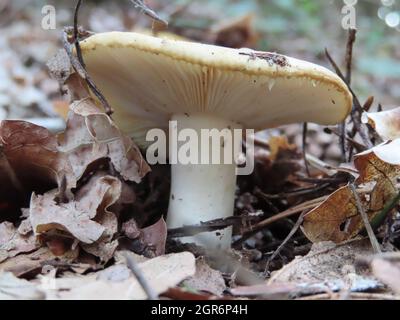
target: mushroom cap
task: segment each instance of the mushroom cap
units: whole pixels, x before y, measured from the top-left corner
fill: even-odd
[[[297,122],[312,122],[325,125],[331,125],[343,121],[351,110],[352,97],[345,83],[334,73],[319,65],[273,53],[255,51],[248,49],[234,49],[191,42],[162,39],[142,34],[126,32],[111,32],[96,34],[81,42],[81,47],[88,72],[115,110],[114,118],[122,130],[133,136],[142,146],[148,129],[158,128],[166,130],[172,114],[197,113],[206,113],[225,119],[240,123],[244,128],[259,130]]]

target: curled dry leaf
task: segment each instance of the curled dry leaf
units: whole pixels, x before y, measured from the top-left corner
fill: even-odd
[[[92,211],[96,212],[95,221],[104,227],[104,231],[100,239],[91,244],[81,244],[82,248],[87,252],[99,257],[101,261],[106,262],[111,259],[118,245],[118,241],[112,241],[115,234],[118,230],[118,221],[116,215],[108,210],[113,205],[117,202],[121,195],[122,186],[121,181],[113,177],[104,175],[104,173],[99,172],[91,178],[87,184],[77,192],[77,198],[82,209],[88,212]]]
[[[363,207],[374,227],[375,220],[380,221],[385,217],[378,217],[385,205],[391,201],[397,193],[396,184],[396,179],[400,174],[400,162],[393,161],[399,154],[398,149],[394,148],[393,143],[379,146],[355,156],[354,163],[355,167],[358,171],[359,175],[356,181],[359,184],[374,184],[372,191],[359,194]],[[337,243],[350,239],[358,234],[364,228],[364,224],[358,212],[356,204],[356,199],[348,185],[339,189],[328,197],[321,205],[311,211],[305,216],[302,230],[308,238],[313,242],[324,241],[333,241]]]
[[[30,252],[36,249],[39,245],[36,241],[35,237],[31,234],[27,235],[21,235],[11,222],[4,222],[0,224],[0,252],[4,253],[0,254],[0,263],[8,258],[14,257],[20,253]]]
[[[67,189],[75,187],[76,182],[72,174],[72,169],[68,160],[64,153],[60,152],[57,148],[57,139],[46,129],[36,125],[22,121],[10,121],[0,121],[0,179],[2,182],[0,188],[0,196],[8,200],[23,195],[28,198],[32,191],[41,192],[61,184],[61,182],[64,178]]]
[[[92,177],[88,184],[77,193],[75,200],[68,203],[61,203],[57,204],[55,201],[55,191],[49,192],[42,196],[33,195],[31,200],[30,213],[30,221],[36,234],[43,233],[53,229],[66,231],[85,244],[92,244],[97,241],[106,242],[110,242],[114,234],[117,230],[117,223],[115,215],[107,210],[110,206],[116,202],[120,195],[121,191],[121,184],[118,179],[110,176],[102,176],[99,174]]]
[[[362,118],[363,122],[371,125],[375,130],[382,138],[384,140],[394,140],[400,138],[400,107],[394,109],[386,111],[380,112],[368,113],[364,113]]]
[[[326,241],[330,240],[338,243],[346,240],[358,234],[359,230],[354,224],[354,218],[358,216],[357,208],[354,196],[348,185],[339,189],[335,192],[325,201],[320,205],[305,215],[302,228],[303,232],[311,242],[315,242]]]
[[[358,211],[354,194],[348,185],[339,189],[328,197],[322,204],[305,215],[302,230],[308,239],[313,242],[330,241],[338,243],[351,239],[358,235],[365,227],[364,223],[361,216]],[[373,221],[381,212],[386,204],[392,199],[395,194],[395,190],[392,184],[386,180],[382,180],[376,184],[372,191],[368,194],[359,194],[364,209],[370,221]]]
[[[61,150],[69,154],[69,158],[77,178],[81,177],[89,165],[102,158],[109,158],[116,171],[120,173],[125,180],[139,183],[144,176],[151,170],[143,158],[138,148],[131,139],[120,132],[109,116],[98,109],[94,102],[89,98],[74,102],[70,107],[71,111],[67,123],[67,128],[66,132],[59,136]]]
[[[354,159],[354,164],[360,175],[356,182],[363,183],[385,179],[392,180],[400,175],[400,139],[389,143],[385,143],[373,148],[372,149],[356,155]]]
[[[67,53],[64,49],[61,49],[57,51],[56,55],[47,62],[47,66],[51,76],[59,82],[60,86],[63,86],[64,84],[74,71],[71,65],[69,57]]]
[[[44,195],[32,195],[30,207],[30,218],[35,234],[41,234],[55,229],[69,232],[73,236],[80,241],[87,243],[92,243],[98,240],[106,229],[98,223],[92,220],[94,216],[92,216],[93,213],[83,211],[78,207],[77,207],[75,202],[58,204],[54,201],[56,194],[53,190],[53,192],[49,192]]]
[[[57,264],[70,264],[77,258],[78,254],[78,250],[70,250],[66,252],[61,256],[56,256],[47,248],[43,247],[33,252],[28,254],[21,254],[12,258],[11,258],[0,264],[0,272],[12,272],[15,276],[20,277],[27,275],[32,276],[41,272],[42,267],[47,263],[57,260]]]
[[[102,240],[90,245],[86,244],[81,245],[82,249],[91,254],[100,258],[101,262],[104,263],[108,262],[113,256],[118,246],[118,240],[116,240],[109,242],[105,240]]]

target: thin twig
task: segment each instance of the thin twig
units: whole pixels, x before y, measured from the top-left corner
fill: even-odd
[[[367,148],[362,144],[356,141],[352,138],[350,137],[346,137],[346,140],[351,148],[355,148],[360,153],[367,150]],[[336,136],[340,137],[343,135],[335,128],[327,128],[326,127],[325,132],[336,135]]]
[[[353,183],[350,183],[350,188],[355,198],[356,202],[357,209],[362,218],[366,230],[372,246],[376,254],[377,253],[381,253],[381,249],[378,241],[376,237],[369,221],[369,219],[364,209],[360,198]]]
[[[307,148],[307,138],[308,128],[308,124],[306,121],[303,125],[302,142],[302,146],[303,158],[307,175],[309,177],[311,176],[310,173],[308,162],[306,158]]]
[[[274,223],[283,219],[288,218],[299,213],[303,212],[304,210],[308,210],[313,209],[324,202],[327,198],[327,196],[318,198],[308,201],[284,211],[271,217],[264,220],[242,231],[242,237],[234,243],[234,247],[235,246],[239,245],[245,241],[250,237],[259,231]]]
[[[194,236],[201,233],[222,230],[228,227],[232,226],[241,222],[247,218],[237,216],[223,219],[218,219],[206,222],[202,222],[197,225],[185,226],[180,228],[168,229],[168,238],[178,238],[190,236]],[[256,217],[250,217],[248,220],[254,219]]]
[[[304,219],[305,214],[309,211],[306,210],[305,209],[299,217],[296,223],[288,235],[280,245],[275,251],[269,258],[267,261],[265,269],[264,274],[267,275],[269,271],[270,263],[279,255],[281,251],[284,247],[291,239],[293,237],[300,227]]]
[[[134,4],[135,8],[139,8],[143,14],[144,13],[147,16],[156,21],[160,22],[166,26],[167,27],[169,22],[159,16],[155,11],[151,9],[141,0],[129,0]]]
[[[369,112],[374,102],[374,98],[373,96],[369,96],[365,102],[363,106],[363,110],[366,112]]]
[[[349,86],[351,85],[352,75],[352,69],[353,53],[353,49],[356,38],[357,30],[355,29],[350,29],[348,35],[348,37],[346,49],[346,76],[345,78],[346,82]]]
[[[369,137],[369,132],[367,126],[361,122],[361,116],[364,111],[359,100],[357,96],[352,89],[350,85],[347,86],[353,97],[353,109],[351,115],[352,120],[356,129],[368,150],[374,147]],[[340,78],[344,81],[346,81],[346,77],[345,77],[327,49],[325,49],[326,56]]]
[[[284,193],[274,194],[267,194],[258,189],[257,190],[256,189],[254,194],[260,196],[265,199],[277,199],[288,198],[294,196],[307,195],[309,194],[318,192],[330,186],[330,185],[331,184],[326,182],[321,185],[304,188],[299,188],[299,189]]]
[[[107,115],[112,116],[113,110],[104,96],[98,88],[87,72],[85,68],[85,64],[79,42],[81,36],[88,36],[92,35],[92,33],[85,31],[81,28],[78,27],[78,22],[79,10],[82,4],[82,0],[78,0],[75,11],[74,16],[74,25],[72,29],[68,27],[64,29],[63,37],[63,41],[64,47],[70,59],[73,69],[78,73],[81,78],[85,80],[89,88],[100,102],[103,106]],[[71,41],[74,44],[76,52],[76,56],[74,55],[71,44]],[[73,37],[70,41],[71,35]]]
[[[356,38],[356,29],[350,29],[349,31],[347,44],[346,51],[346,70],[345,81],[349,87],[351,86],[352,72],[353,50],[354,45]],[[347,162],[346,152],[347,154],[346,135],[346,119],[339,125],[339,130],[340,134],[339,135],[340,143],[342,158],[342,162]]]
[[[81,65],[84,69],[86,68],[85,63],[84,64],[81,48],[79,42],[79,32],[78,28],[79,10],[80,9],[82,2],[82,0],[78,0],[75,10],[74,15],[74,30],[73,34],[74,38],[74,43],[78,59]]]
[[[126,253],[125,252],[124,256],[126,259],[127,265],[129,268],[133,273],[141,286],[145,292],[149,300],[159,300],[158,295],[151,287],[134,259]]]

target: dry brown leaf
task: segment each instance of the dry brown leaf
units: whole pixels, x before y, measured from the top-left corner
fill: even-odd
[[[387,179],[391,181],[400,175],[400,139],[393,142],[384,144],[383,144],[365,152],[355,155],[354,160],[354,164],[360,175],[357,180],[357,183],[365,183],[382,179]]]
[[[118,246],[119,245],[118,240],[115,240],[110,242],[103,240],[90,245],[86,244],[81,245],[82,249],[91,254],[100,258],[101,262],[104,263],[108,262],[113,256]]]
[[[93,212],[84,212],[78,207],[75,202],[57,204],[54,199],[57,192],[53,191],[47,193],[44,195],[32,195],[30,207],[30,220],[34,230],[35,234],[45,233],[51,230],[59,230],[68,232],[81,242],[88,243],[92,243],[98,240],[106,229],[98,223],[92,220],[94,216]]]
[[[370,124],[381,137],[384,140],[394,140],[400,138],[400,107],[394,109],[386,111],[369,113],[364,113],[363,117],[362,122]]]
[[[106,114],[99,110],[92,100],[88,98],[73,103],[70,107],[71,111],[68,119],[66,132],[59,136],[60,142],[60,150],[69,154],[69,158],[71,163],[74,168],[75,176],[78,178],[82,176],[88,166],[98,160],[104,158],[109,158],[114,167],[121,175],[125,180],[139,183],[144,176],[151,170],[143,158],[138,148],[131,139],[120,132],[111,119]]]
[[[75,199],[79,208],[83,211],[90,213],[90,217],[93,218],[99,214],[100,215],[99,219],[102,219],[101,213],[108,212],[108,209],[117,202],[121,194],[121,181],[114,177],[108,175],[104,172],[98,172],[90,178],[90,180],[76,193]],[[116,232],[116,226],[115,228],[113,234]]]
[[[221,296],[226,289],[225,281],[223,277],[221,272],[213,269],[208,265],[203,257],[196,259],[196,272],[194,276],[187,280],[183,281],[183,286],[187,287],[192,290],[207,292],[217,296]]]
[[[77,193],[77,198],[79,202],[79,206],[84,210],[88,212],[92,211],[96,212],[96,216],[94,220],[104,227],[105,229],[100,239],[91,244],[82,244],[81,247],[87,252],[99,257],[101,261],[106,262],[111,259],[118,245],[118,241],[112,241],[115,234],[118,230],[118,221],[116,215],[112,212],[108,211],[109,208],[117,202],[121,194],[122,185],[119,179],[109,176],[104,176],[104,173],[99,172],[91,178],[89,182]]]
[[[0,181],[2,181],[0,188],[0,195],[8,200],[17,197],[25,196],[29,197],[32,191],[43,192],[60,184],[65,177],[67,189],[75,187],[76,182],[72,174],[72,169],[66,156],[57,149],[57,139],[47,129],[22,121],[9,121],[0,121]]]
[[[58,81],[61,87],[62,86],[63,86],[65,82],[74,72],[69,57],[67,53],[64,49],[60,49],[53,58],[52,58],[48,61],[47,66],[52,77]]]
[[[104,176],[100,173],[91,178],[91,180],[77,193],[75,201],[57,204],[54,199],[55,197],[55,191],[49,192],[42,196],[33,195],[31,200],[30,213],[30,220],[36,234],[44,233],[50,230],[56,230],[67,231],[80,241],[86,244],[92,244],[97,241],[103,242],[110,242],[117,229],[117,221],[115,215],[106,210],[116,202],[120,195],[121,191],[121,184],[118,179],[110,176]]]
[[[78,250],[71,250],[67,252],[62,256],[55,256],[48,248],[42,247],[36,251],[29,254],[21,254],[15,257],[11,258],[0,264],[0,271],[11,272],[17,277],[21,277],[28,274],[32,275],[34,273],[40,273],[41,269],[43,265],[46,261],[54,261],[56,258],[59,263],[70,263],[77,258]]]
[[[0,262],[1,262],[8,258],[13,257],[21,253],[31,252],[36,249],[39,245],[36,240],[33,234],[25,236],[20,234],[13,224],[9,222],[4,222],[0,224],[0,252],[3,251],[2,257],[0,257]]]
[[[328,197],[322,204],[305,215],[302,230],[308,239],[314,243],[324,241],[331,241],[338,243],[351,239],[358,235],[365,227],[364,223],[356,205],[356,199],[349,186],[346,186],[339,189]],[[396,194],[395,189],[390,181],[386,179],[378,182],[369,194],[359,194],[363,207],[370,221],[371,221],[383,210],[385,206]]]
[[[325,201],[320,205],[305,215],[302,230],[309,240],[313,242],[328,241],[333,241],[339,243],[357,235],[360,230],[358,228],[354,229],[354,223],[352,223],[352,218],[358,217],[358,213],[354,197],[349,186],[346,186],[339,189],[335,192]]]
[[[358,212],[356,204],[356,199],[348,185],[339,189],[328,197],[321,205],[306,214],[303,225],[303,230],[305,234],[312,242],[325,241],[333,241],[337,243],[350,239],[357,235],[365,226]],[[359,173],[356,183],[374,185],[372,191],[359,194],[364,210],[371,221],[383,210],[385,206],[397,193],[396,180],[400,173],[400,165],[389,161],[389,158],[398,157],[398,150],[391,144],[379,146],[355,156],[354,164]],[[385,148],[386,157],[382,157],[382,148]]]

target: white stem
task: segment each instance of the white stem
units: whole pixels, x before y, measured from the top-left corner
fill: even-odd
[[[167,223],[169,228],[177,228],[189,225],[193,225],[212,220],[229,217],[233,215],[236,184],[236,165],[234,157],[235,145],[240,148],[241,140],[234,139],[233,129],[242,129],[238,124],[212,116],[203,114],[174,115],[171,120],[176,122],[176,131],[179,138],[186,135],[184,129],[190,129],[197,136],[198,140],[187,137],[185,141],[181,141],[174,147],[171,143],[176,137],[172,137],[170,128],[170,163],[174,149],[178,150],[178,160],[175,165],[172,160],[171,191]],[[216,248],[225,249],[230,247],[232,232],[232,227],[214,232],[209,232],[190,237],[181,238],[181,242],[193,242],[208,248]],[[214,141],[219,141],[213,143],[211,138],[205,139],[209,144],[208,150],[203,144],[205,140],[202,136],[202,129],[217,129],[220,134],[224,128],[231,135],[233,143],[226,139],[217,137]],[[198,164],[182,164],[180,156],[183,145],[198,153]],[[224,154],[229,146],[234,151],[231,153],[232,163],[225,164]],[[219,154],[222,164],[212,164],[212,152]],[[204,164],[204,153],[208,153],[209,164]],[[211,137],[216,137],[214,133]]]

